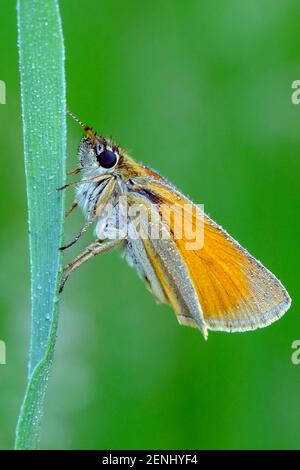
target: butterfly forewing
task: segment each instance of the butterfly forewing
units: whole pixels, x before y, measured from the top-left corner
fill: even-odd
[[[286,291],[276,277],[254,258],[220,227],[174,188],[164,180],[150,179],[147,184],[147,192],[135,191],[135,200],[144,204],[147,197],[150,202],[155,200],[159,207],[162,223],[170,230],[171,240],[148,240],[147,253],[163,285],[169,277],[169,281],[164,289],[168,291],[167,296],[181,322],[198,326],[194,318],[199,318],[199,313],[208,329],[230,331],[243,331],[265,326],[280,318],[288,308],[290,304],[290,299]],[[172,207],[173,212],[191,211],[192,224],[193,228],[203,225],[204,240],[202,246],[196,249],[190,249],[190,238],[183,232],[181,238],[175,238],[173,233],[181,231],[175,226],[181,222],[180,217],[170,218],[168,207]],[[176,282],[170,274],[170,266],[174,265],[174,259],[176,264],[181,263],[182,276],[177,276]],[[191,303],[187,301],[193,297],[191,292],[195,292],[200,308],[196,314],[196,302]],[[201,219],[198,225],[196,219]],[[180,297],[180,305],[177,304]],[[201,329],[205,330],[202,324]]]

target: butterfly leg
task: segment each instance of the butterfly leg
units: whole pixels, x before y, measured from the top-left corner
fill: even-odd
[[[85,223],[81,229],[74,238],[73,240],[72,240],[67,244],[60,247],[59,249],[62,251],[70,247],[75,244],[86,231],[91,224],[94,220],[94,218],[93,218],[91,219],[90,219]]]
[[[69,183],[67,183],[61,187],[57,188],[57,191],[62,191],[70,187],[76,187],[83,184],[90,183],[95,183],[103,181],[109,179],[111,179],[111,176],[104,175],[100,175],[89,179],[77,181]]]
[[[91,216],[84,225],[78,233],[74,238],[74,239],[67,244],[60,247],[61,252],[62,251],[70,247],[76,243],[79,239],[86,231],[90,225],[94,222],[96,218],[100,216],[114,189],[116,184],[115,178],[111,178],[108,182],[105,187],[102,191],[97,202],[96,203],[93,212]],[[66,215],[72,211],[76,207],[77,203],[75,201],[69,210]]]
[[[74,201],[67,211],[65,213],[65,217],[68,217],[71,212],[78,206],[77,202]]]
[[[83,263],[87,261],[94,256],[109,250],[120,244],[125,241],[122,239],[114,239],[116,240],[111,240],[104,242],[100,240],[95,240],[97,241],[91,243],[83,252],[72,261],[64,268],[60,286],[59,289],[60,294],[63,290],[66,282],[71,274]]]
[[[81,169],[82,168],[76,168],[73,170],[67,171],[67,175],[70,176],[68,175],[72,175],[80,173]]]

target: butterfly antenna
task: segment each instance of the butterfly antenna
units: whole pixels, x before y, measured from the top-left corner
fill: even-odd
[[[90,138],[94,138],[96,137],[96,133],[92,130],[92,128],[88,126],[88,125],[84,123],[72,112],[68,110],[67,109],[67,113],[83,128],[85,132]]]

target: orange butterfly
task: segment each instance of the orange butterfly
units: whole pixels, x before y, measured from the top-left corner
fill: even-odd
[[[84,262],[96,255],[120,245],[125,258],[137,271],[159,302],[168,303],[173,307],[179,323],[200,328],[205,338],[208,329],[232,332],[250,330],[266,326],[278,319],[286,312],[291,303],[289,295],[278,279],[212,220],[198,207],[155,171],[142,164],[136,162],[111,140],[98,135],[74,115],[69,113],[85,130],[86,136],[81,140],[78,153],[81,166],[70,174],[82,172],[84,176],[81,181],[65,185],[62,189],[72,186],[76,186],[76,199],[67,214],[79,205],[88,220],[73,241],[60,248],[64,250],[74,244],[91,224],[95,225],[96,240],[91,244],[65,268],[60,288],[61,292],[69,275]]]

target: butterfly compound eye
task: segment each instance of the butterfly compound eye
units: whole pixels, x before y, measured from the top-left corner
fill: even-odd
[[[105,150],[98,155],[97,156],[97,160],[102,167],[107,168],[111,168],[115,165],[117,161],[117,157],[115,153],[113,151],[107,150]]]

